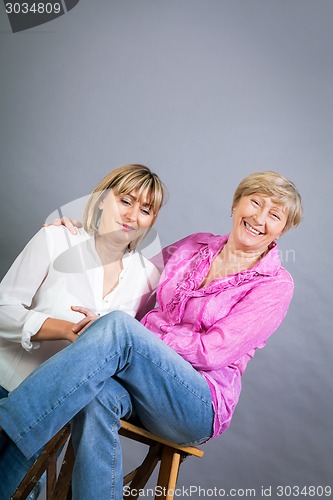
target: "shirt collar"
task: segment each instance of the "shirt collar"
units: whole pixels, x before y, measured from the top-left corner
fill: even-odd
[[[281,266],[281,262],[277,245],[270,249],[266,255],[254,266],[242,272],[255,271],[257,273],[263,275],[273,276],[277,274]],[[207,245],[210,255],[215,255],[221,250],[228,240],[229,234],[221,236],[220,235],[206,234],[200,234],[197,240],[199,244]]]

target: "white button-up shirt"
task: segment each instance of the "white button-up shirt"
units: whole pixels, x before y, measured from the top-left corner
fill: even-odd
[[[21,381],[41,363],[67,345],[68,341],[55,341],[31,342],[31,338],[40,328],[48,317],[76,322],[83,318],[82,314],[72,311],[70,306],[79,305],[88,308],[97,314],[103,315],[113,310],[122,310],[134,316],[154,292],[158,282],[159,274],[155,266],[139,252],[125,253],[122,261],[123,265],[118,284],[109,294],[103,297],[103,267],[95,248],[95,240],[81,228],[75,236],[62,227],[49,226],[40,230],[30,241],[15,261],[6,275],[0,285],[0,385],[9,391],[13,390]]]

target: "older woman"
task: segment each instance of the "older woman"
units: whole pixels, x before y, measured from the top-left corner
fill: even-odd
[[[241,182],[235,193],[232,205],[233,225],[230,235],[220,236],[204,233],[194,234],[164,249],[165,266],[157,291],[158,306],[144,317],[141,323],[122,312],[113,312],[96,321],[67,349],[44,364],[5,400],[0,401],[0,424],[27,458],[47,442],[68,420],[73,419],[73,433],[76,456],[73,478],[73,498],[122,498],[121,459],[118,432],[120,418],[136,414],[147,429],[165,438],[183,444],[201,443],[224,432],[228,427],[241,390],[241,377],[256,349],[262,347],[284,318],[293,294],[293,280],[281,265],[275,241],[285,232],[300,223],[302,216],[301,199],[293,183],[274,172],[258,172],[250,175]],[[90,452],[93,445],[99,448],[98,459]],[[37,380],[45,381],[41,387]]]
[[[163,201],[164,189],[159,177],[143,165],[128,164],[111,171],[100,181],[89,198],[84,214],[83,226],[74,238],[65,228],[52,226],[41,229],[32,239],[18,257],[0,284],[0,397],[4,397],[19,385],[25,377],[44,361],[77,339],[80,333],[92,319],[115,310],[122,310],[134,317],[143,308],[147,311],[146,303],[154,291],[160,275],[155,266],[136,250],[137,245],[145,236],[153,224]],[[0,498],[8,498],[31,465],[8,448],[0,474]]]

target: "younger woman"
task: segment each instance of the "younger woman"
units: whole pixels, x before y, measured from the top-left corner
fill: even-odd
[[[65,228],[52,226],[41,229],[32,239],[17,258],[0,285],[0,397],[5,397],[44,361],[69,344],[75,341],[91,320],[114,310],[122,310],[132,316],[147,310],[147,304],[155,289],[159,276],[156,267],[135,250],[154,223],[163,201],[164,189],[161,180],[145,166],[128,164],[111,172],[95,187],[84,212],[83,227],[74,238]],[[8,448],[1,461],[0,474],[0,498],[8,498],[31,465],[32,460],[26,460],[12,448]],[[66,378],[66,370],[61,376]]]

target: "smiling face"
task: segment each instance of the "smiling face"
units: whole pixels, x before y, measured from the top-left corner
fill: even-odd
[[[285,226],[287,219],[287,215],[283,205],[274,201],[269,197],[258,193],[241,197],[239,201],[233,208],[233,218],[232,239],[236,249],[248,252],[253,252],[258,253],[266,251],[269,245],[281,235]]]
[[[104,197],[99,203],[99,207],[102,211],[98,231],[98,236],[107,235],[114,240],[115,243],[119,242],[121,244],[127,245],[141,237],[147,232],[152,225],[155,219],[155,215],[148,203],[145,196],[139,199],[137,190],[131,192],[127,194],[114,194],[112,190],[108,190],[107,194]]]

